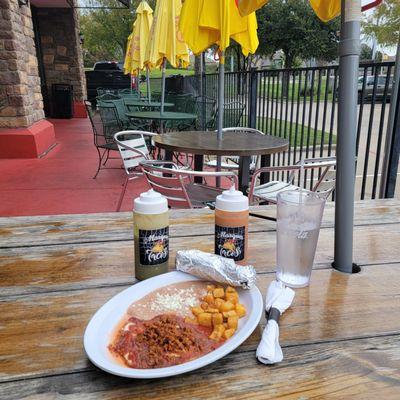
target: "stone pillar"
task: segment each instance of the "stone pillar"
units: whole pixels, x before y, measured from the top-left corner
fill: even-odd
[[[69,84],[73,86],[74,108],[74,117],[86,117],[86,114],[83,101],[86,99],[86,86],[83,62],[83,58],[79,35],[79,22],[76,9],[68,8],[39,8],[37,11],[37,19],[40,36],[44,70],[47,88],[51,104],[51,88],[52,84]]]
[[[55,142],[53,125],[44,119],[43,105],[34,38],[34,34],[30,6],[19,6],[18,0],[0,0],[0,158],[27,158],[38,157],[47,151]]]

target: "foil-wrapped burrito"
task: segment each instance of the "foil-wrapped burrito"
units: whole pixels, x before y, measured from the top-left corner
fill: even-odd
[[[185,272],[204,279],[234,286],[239,286],[246,289],[250,289],[255,285],[256,279],[256,272],[254,267],[250,265],[245,266],[237,265],[235,264],[234,260],[225,258],[218,255],[208,253],[193,249],[189,250],[178,251],[176,255],[176,269],[180,271]]]

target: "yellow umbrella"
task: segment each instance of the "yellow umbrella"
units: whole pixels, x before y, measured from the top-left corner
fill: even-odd
[[[126,55],[124,65],[124,71],[127,75],[129,73],[134,75],[138,74],[139,71],[144,69],[145,65],[146,48],[153,20],[153,11],[146,1],[142,0],[140,3],[136,11],[137,17],[133,25],[133,32],[129,35]]]
[[[230,44],[230,39],[234,40],[241,45],[243,54],[247,56],[250,53],[254,53],[258,47],[257,24],[255,13],[242,17],[239,12],[235,0],[185,0],[182,11],[180,23],[180,27],[182,34],[192,51],[196,54],[206,49],[214,44],[218,45],[220,53],[219,70],[218,113],[218,125],[217,136],[219,140],[222,140],[224,92],[224,63],[225,65],[224,53],[226,49]],[[219,170],[221,163],[220,156],[217,159],[217,170]]]
[[[220,51],[225,51],[230,44],[230,39],[234,40],[241,45],[243,54],[246,56],[250,53],[254,53],[258,47],[257,26],[257,22],[255,13],[242,17],[239,13],[235,0],[186,0],[183,6],[180,22],[180,27],[184,39],[194,53],[198,54],[214,44],[218,45]]]
[[[189,64],[189,50],[179,30],[179,21],[182,5],[180,0],[158,0],[154,15],[153,25],[152,25],[146,51],[146,59],[145,64],[151,68],[162,66],[162,84],[161,113],[164,109],[165,85],[165,63],[167,59],[173,67],[181,67],[186,68]]]
[[[124,65],[124,70],[125,74],[138,75],[140,71],[144,69],[145,65],[146,48],[149,35],[153,20],[153,11],[146,1],[142,0],[140,3],[136,11],[137,17],[133,25],[133,32],[129,35]],[[149,102],[150,100],[149,70],[146,66],[147,88]]]
[[[341,9],[341,0],[309,0],[310,4],[317,15],[322,21],[326,22],[340,15]]]
[[[340,14],[341,8],[341,0],[309,0],[310,4],[317,15],[322,21],[326,22],[334,18]],[[260,8],[268,2],[268,0],[237,0],[238,7],[241,15],[245,16],[255,11]]]

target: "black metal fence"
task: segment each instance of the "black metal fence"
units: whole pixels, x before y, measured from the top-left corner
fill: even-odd
[[[241,122],[242,126],[254,127],[269,134],[289,139],[289,148],[286,152],[272,156],[272,165],[284,165],[293,164],[304,158],[319,157],[335,155],[337,136],[337,102],[339,82],[338,65],[325,67],[264,70],[254,70],[247,72],[225,73],[224,102],[241,101],[245,106],[245,111]],[[357,138],[356,199],[373,199],[389,193],[386,186],[386,179],[382,180],[383,165],[393,149],[393,145],[387,143],[387,127],[390,104],[400,101],[392,98],[394,62],[362,64],[359,69],[358,93],[359,112]],[[201,76],[193,75],[185,78],[184,90],[196,96],[204,96],[217,100],[218,92],[218,74],[205,74]],[[306,186],[312,188],[316,176],[306,176]],[[392,170],[388,172],[393,177],[397,176],[397,165],[391,165]]]

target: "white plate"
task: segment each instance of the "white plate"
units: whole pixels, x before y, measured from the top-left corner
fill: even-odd
[[[233,336],[217,349],[197,359],[178,365],[164,368],[144,369],[135,369],[122,366],[113,359],[107,347],[110,341],[111,335],[115,327],[124,315],[130,304],[142,298],[149,293],[157,289],[170,284],[186,281],[201,280],[191,275],[178,271],[174,271],[145,280],[136,284],[116,295],[101,307],[90,320],[84,335],[84,347],[88,357],[95,365],[105,371],[115,375],[132,378],[156,378],[177,375],[203,367],[223,357],[231,352],[247,339],[257,326],[260,320],[263,308],[263,301],[259,290],[256,286],[250,290],[239,289],[240,302],[246,307],[248,314],[240,319],[238,329]]]

